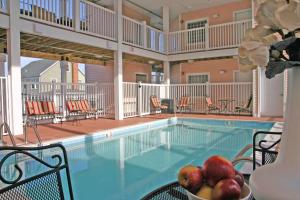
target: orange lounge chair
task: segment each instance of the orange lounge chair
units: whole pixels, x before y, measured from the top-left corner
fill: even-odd
[[[212,111],[216,111],[220,112],[221,110],[221,108],[217,105],[213,104],[213,103],[210,97],[206,97],[205,100],[206,98],[207,108],[207,113]]]
[[[158,100],[157,96],[154,96],[154,95],[150,97],[150,99],[153,110],[157,111],[161,111],[169,109],[167,108],[169,107],[165,105],[161,105],[160,101]]]
[[[176,108],[181,111],[183,110],[187,110],[185,109],[189,108],[190,104],[189,106],[190,102],[189,104],[190,100],[190,97],[186,96],[183,96],[179,101],[176,107],[178,107]]]

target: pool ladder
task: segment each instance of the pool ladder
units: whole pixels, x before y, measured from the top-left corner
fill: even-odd
[[[8,134],[10,139],[13,146],[16,146],[16,143],[14,138],[11,132],[9,125],[5,122],[1,124],[0,129],[0,141],[2,145],[4,145],[3,136],[4,132],[4,128],[5,128]]]
[[[9,126],[6,122],[5,122],[0,125],[0,144],[3,145],[5,144],[3,139],[4,131],[5,130],[6,130],[12,144],[12,146],[17,146],[16,143],[16,142]],[[35,135],[38,140],[38,146],[42,146],[42,141],[40,136],[38,132],[36,127],[34,125],[30,126],[33,128]],[[24,134],[25,136],[25,144],[29,143],[28,142],[28,138],[27,131],[26,129]],[[31,125],[31,123],[28,124]]]

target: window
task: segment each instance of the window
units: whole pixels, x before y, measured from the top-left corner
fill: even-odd
[[[140,82],[145,83],[147,82],[147,75],[145,74],[136,74],[136,82]]]
[[[188,83],[190,84],[201,83],[205,83],[209,82],[209,74],[196,74],[192,75],[188,75]]]
[[[192,31],[188,32],[188,42],[189,44],[193,43],[197,43],[204,42],[205,40],[205,29],[201,29],[203,30]],[[204,28],[208,22],[205,18],[205,20],[201,20],[192,22],[187,22],[186,28],[188,29],[203,28]]]
[[[251,71],[248,72],[234,71],[234,81],[237,82],[252,82],[253,80],[253,72]]]
[[[252,11],[251,9],[248,9],[244,10],[237,11],[234,13],[234,17],[235,21],[240,21],[251,20],[252,18]]]

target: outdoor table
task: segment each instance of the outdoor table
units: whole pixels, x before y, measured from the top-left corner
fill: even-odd
[[[221,107],[222,111],[221,109],[222,112],[227,112],[228,110],[228,105],[232,102],[236,100],[230,99],[219,99],[221,100],[217,100],[221,103]]]
[[[140,200],[188,200],[188,197],[184,188],[181,187],[177,181],[165,185],[157,189],[156,189],[149,193]],[[249,175],[244,175],[247,183],[248,181]],[[248,199],[251,200],[255,200],[252,196]]]

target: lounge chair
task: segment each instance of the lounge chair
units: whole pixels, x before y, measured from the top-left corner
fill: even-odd
[[[163,111],[168,109],[168,106],[164,105],[161,105],[161,104],[158,98],[156,97],[158,96],[154,96],[154,95],[150,97],[151,105],[152,105],[152,109],[155,111]]]
[[[206,99],[207,107],[207,113],[213,111],[218,111],[220,114],[221,108],[217,105],[213,104],[211,98],[209,97],[204,98]]]
[[[251,95],[246,103],[240,106],[236,106],[235,108],[235,112],[239,113],[243,112],[247,113],[251,113],[252,112],[251,109],[251,104],[253,99],[252,95]]]
[[[259,131],[254,134],[253,139],[253,144],[250,144],[245,147],[236,155],[234,160],[232,161],[234,165],[235,165],[241,162],[247,161],[252,162],[253,168],[253,170],[255,170],[257,166],[265,165],[266,164],[273,163],[277,157],[278,153],[278,148],[277,148],[281,140],[281,138],[282,132],[273,132],[263,131]],[[252,150],[252,154],[251,158],[250,156],[245,157],[245,154],[250,150]],[[268,136],[270,137],[265,137]]]
[[[188,96],[183,96],[179,101],[176,107],[177,107],[177,110],[184,111],[182,110],[187,110],[189,108],[190,110],[190,97]]]

